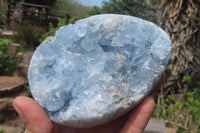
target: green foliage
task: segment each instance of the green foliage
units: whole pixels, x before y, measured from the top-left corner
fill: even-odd
[[[41,37],[42,31],[42,30],[35,26],[30,24],[28,21],[25,21],[19,25],[16,29],[14,33],[15,40],[22,45],[23,48],[34,48],[39,45],[39,38]]]
[[[29,81],[27,77],[24,83],[24,88],[27,88],[25,89],[30,90],[29,83]]]
[[[114,13],[130,15],[138,17],[149,20],[154,21],[155,21],[156,12],[154,8],[151,8],[154,6],[149,6],[146,2],[146,0],[109,0],[108,2],[104,2],[104,4],[102,8],[103,9],[105,13]]]
[[[5,130],[1,130],[0,133],[6,133],[6,131]]]
[[[199,99],[194,95],[196,94],[192,92],[188,92],[187,95],[187,102],[190,106],[189,107],[191,110],[191,116],[192,114],[195,118],[195,123],[199,125],[200,125],[200,99]],[[188,106],[187,107],[188,109]]]
[[[4,25],[5,18],[6,16],[6,10],[1,11],[0,9],[0,25]]]
[[[167,107],[166,114],[165,113],[166,117],[170,118],[168,117],[171,116],[172,116],[175,111],[175,108],[169,107]],[[172,119],[169,119],[169,121],[172,121]]]
[[[10,43],[11,45],[11,40],[3,38],[0,38],[0,68],[1,72],[0,70],[0,75],[8,75],[8,76],[12,75],[14,71],[15,71],[17,66],[17,62],[15,58],[15,54],[10,52],[9,49]]]
[[[80,18],[76,16],[72,16],[74,17],[71,17],[68,23],[69,24],[73,24],[80,19]],[[59,26],[59,25],[58,24],[58,26]]]
[[[171,95],[168,95],[166,101],[170,104],[175,102],[175,97]]]
[[[178,109],[182,109],[182,108],[184,104],[180,102],[176,102],[175,105]]]
[[[55,35],[55,31],[56,31],[52,23],[49,23],[49,32],[48,32],[44,34],[43,35],[40,39],[39,37],[39,42],[42,43],[46,38],[50,36],[54,36]]]
[[[187,92],[183,100],[181,101],[177,101],[177,100],[174,96],[170,95],[168,95],[165,101],[166,102],[160,102],[158,106],[156,103],[154,110],[153,116],[156,116],[156,118],[159,114],[160,118],[167,120],[168,122],[177,123],[177,132],[181,132],[179,133],[186,132],[199,132],[200,130],[200,92],[200,88],[194,88]],[[187,125],[188,127],[184,126]],[[161,105],[161,109],[160,107]]]
[[[95,6],[90,9],[91,10],[86,11],[86,14],[89,16],[101,14],[105,13],[104,12],[102,9],[96,6]]]
[[[50,36],[54,36],[57,29],[58,30],[61,26],[66,25],[66,19],[68,18],[62,18],[64,19],[59,19],[59,21],[57,25],[57,27],[54,27],[52,23],[49,24],[49,32],[48,32],[45,34],[43,34],[42,38],[39,39],[40,43],[42,43],[46,38]],[[70,18],[70,19],[67,25],[70,24],[74,24],[78,19],[79,21],[79,17],[73,16],[75,17]]]
[[[179,126],[178,125],[177,133],[182,133],[186,130],[185,129]]]
[[[6,10],[7,4],[5,0],[1,0],[0,3],[0,27],[3,27],[1,26],[5,24],[5,21],[7,9]]]
[[[192,83],[191,82],[191,77],[189,76],[184,76],[183,80],[184,78],[184,82],[186,82],[188,84]]]
[[[85,17],[85,12],[91,8],[89,7],[87,7],[80,4],[75,0],[57,0],[57,2],[55,4],[52,9],[52,13],[54,13],[54,11],[59,11],[66,12],[70,14],[70,16],[77,16],[83,18],[81,17]]]
[[[193,97],[198,100],[200,101],[200,89],[198,88],[194,88],[192,94],[193,92]]]

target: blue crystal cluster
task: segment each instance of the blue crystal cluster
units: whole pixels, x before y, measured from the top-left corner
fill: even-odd
[[[163,30],[152,23],[139,18],[123,15],[105,14],[91,17],[77,21],[75,24],[61,27],[56,33],[54,37],[48,37],[37,49],[34,53],[29,68],[29,75],[28,75],[31,92],[34,98],[46,112],[52,120],[60,124],[76,127],[90,127],[102,124],[118,117],[124,114],[131,109],[147,95],[158,80],[165,69],[167,65],[170,54],[171,46],[171,42],[168,36]]]

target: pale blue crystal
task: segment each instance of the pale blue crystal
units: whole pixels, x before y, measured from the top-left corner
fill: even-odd
[[[49,37],[38,47],[33,56],[30,64],[28,76],[31,92],[36,101],[40,104],[52,120],[60,124],[76,127],[90,127],[102,124],[123,115],[131,109],[149,93],[159,79],[166,67],[169,59],[171,48],[171,42],[167,34],[153,23],[134,17],[122,15],[105,14],[91,17],[77,21],[75,24],[61,27],[56,33],[55,37]]]

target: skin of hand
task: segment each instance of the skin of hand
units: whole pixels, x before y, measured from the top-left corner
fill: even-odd
[[[155,104],[153,98],[150,96],[148,96],[139,104],[131,111],[125,115],[112,121],[102,125],[96,127],[88,128],[74,128],[60,125],[53,122],[52,122],[44,111],[39,104],[32,99],[24,96],[19,96],[13,101],[13,105],[15,109],[23,120],[24,123],[29,133],[142,133],[144,130],[152,114],[154,107]],[[161,86],[165,79],[166,75],[165,72],[162,76],[162,77],[158,83],[155,87],[150,95]]]

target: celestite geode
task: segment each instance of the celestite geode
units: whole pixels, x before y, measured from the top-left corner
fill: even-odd
[[[153,23],[134,17],[122,15],[105,14],[103,15],[98,15],[77,21],[75,24],[61,27],[56,33],[55,37],[49,37],[38,47],[33,56],[30,64],[28,77],[31,91],[34,98],[46,112],[52,120],[59,124],[77,127],[91,127],[105,123],[122,115],[129,111],[149,93],[159,79],[167,64],[170,56],[171,42],[167,34]]]

